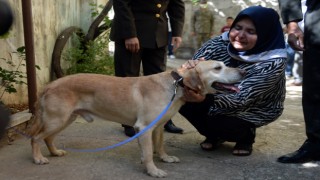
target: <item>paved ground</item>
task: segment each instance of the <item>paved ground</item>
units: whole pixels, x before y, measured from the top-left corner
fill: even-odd
[[[276,158],[281,155],[296,150],[302,143],[305,139],[304,126],[301,104],[301,87],[288,87],[285,110],[282,116],[275,122],[267,126],[258,129],[256,141],[252,155],[248,157],[236,157],[231,154],[234,143],[225,143],[220,149],[210,152],[205,152],[200,149],[199,144],[203,139],[191,125],[178,114],[173,117],[174,123],[185,130],[184,134],[175,134],[165,133],[165,141],[167,152],[180,158],[181,162],[176,164],[161,163],[157,157],[155,157],[155,162],[158,167],[166,171],[169,175],[166,179],[201,180],[303,180],[315,180],[320,178],[320,162],[315,162],[297,165],[291,164],[288,165],[277,163]],[[143,166],[140,162],[140,155],[139,148],[135,140],[132,142],[117,148],[105,151],[93,153],[84,153],[70,152],[64,157],[49,157],[50,164],[40,166],[32,163],[31,149],[29,140],[21,136],[10,145],[5,145],[0,148],[0,179],[7,180],[29,180],[40,179],[53,180],[57,179],[76,180],[86,180],[141,179],[145,180],[154,178],[149,177],[146,173]],[[79,119],[57,137],[56,142],[60,147],[65,146],[69,148],[93,148],[102,147],[114,144],[126,139],[126,136],[123,134],[121,125],[115,123],[103,121],[97,121],[89,124]],[[178,66],[185,61],[179,60],[169,60],[167,64],[171,67]],[[42,150],[45,156],[49,156],[47,149],[43,146]]]

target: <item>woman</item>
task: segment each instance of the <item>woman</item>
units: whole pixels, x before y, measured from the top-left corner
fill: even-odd
[[[196,59],[215,60],[223,61],[227,66],[236,67],[247,70],[245,78],[238,85],[240,92],[232,94],[221,94],[209,95],[202,97],[194,92],[190,91],[186,91],[185,97],[189,102],[180,109],[180,113],[190,121],[200,133],[206,137],[206,140],[200,144],[203,150],[212,150],[216,148],[225,141],[236,142],[233,152],[234,155],[242,156],[246,156],[251,154],[254,141],[256,128],[265,125],[274,121],[282,114],[285,95],[285,66],[287,54],[286,53],[284,37],[281,25],[279,21],[279,16],[275,10],[258,6],[253,6],[241,11],[235,19],[229,32],[225,32],[220,36],[214,38],[205,43],[193,57],[194,61],[187,61],[193,65],[197,63]]]

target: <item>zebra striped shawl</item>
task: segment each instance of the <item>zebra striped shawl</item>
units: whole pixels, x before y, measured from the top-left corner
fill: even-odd
[[[213,116],[219,114],[230,116],[234,116],[247,121],[254,123],[257,127],[262,126],[274,121],[282,114],[285,97],[286,88],[285,85],[285,68],[286,58],[285,49],[279,49],[276,51],[263,52],[263,55],[255,54],[248,58],[260,58],[263,57],[263,60],[257,59],[256,62],[248,62],[239,60],[231,57],[228,52],[227,48],[229,43],[228,39],[222,37],[227,34],[223,34],[212,39],[205,43],[196,53],[193,58],[194,59],[205,58],[203,59],[210,60],[208,59],[223,61],[227,66],[236,67],[246,70],[247,72],[245,79],[239,82],[238,86],[240,89],[240,93],[228,94],[216,94],[207,96],[210,100],[209,114]]]

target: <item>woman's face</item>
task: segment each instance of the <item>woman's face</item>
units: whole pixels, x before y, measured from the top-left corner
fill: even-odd
[[[256,29],[251,19],[247,18],[242,18],[244,19],[239,20],[235,25],[230,31],[229,35],[229,39],[234,48],[239,51],[246,51],[252,49],[255,45],[257,41],[257,36]]]

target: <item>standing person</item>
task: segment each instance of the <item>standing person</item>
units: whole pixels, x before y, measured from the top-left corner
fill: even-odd
[[[300,148],[295,152],[279,157],[277,160],[282,163],[303,163],[315,160],[320,160],[320,90],[319,92],[320,84],[320,35],[319,31],[320,23],[320,0],[307,0],[306,2],[307,10],[304,16],[304,33],[299,27],[297,23],[303,19],[303,14],[301,8],[301,4],[300,0],[279,0],[279,4],[281,11],[283,23],[286,24],[288,31],[288,41],[292,48],[299,51],[303,51],[303,72],[302,95],[302,102],[307,138]]]
[[[232,24],[234,20],[232,16],[231,18],[230,16],[226,18],[226,25],[222,27],[220,31],[221,33],[229,31]]]
[[[115,42],[114,62],[115,66],[115,75],[120,77],[135,76],[139,76],[141,62],[143,69],[143,75],[149,75],[165,71],[166,67],[166,58],[168,39],[168,19],[165,13],[168,13],[172,30],[172,41],[176,49],[180,46],[182,39],[182,31],[184,23],[185,11],[183,0],[169,0],[165,1],[155,0],[117,0],[112,2],[115,14],[112,24],[110,35],[110,39]],[[170,132],[177,133],[182,133],[182,129],[175,126],[170,119],[165,125],[165,129]],[[132,136],[136,133],[132,126],[123,125],[126,136]]]
[[[260,6],[252,6],[241,11],[235,19],[229,31],[206,42],[196,53],[190,63],[197,62],[197,59],[201,59],[210,60],[211,59],[223,61],[228,67],[237,67],[246,71],[244,79],[238,84],[239,92],[231,94],[211,94],[204,97],[191,91],[186,91],[185,97],[188,102],[178,111],[206,138],[200,145],[203,150],[213,150],[219,146],[223,141],[236,142],[232,154],[238,156],[247,156],[251,154],[255,137],[255,132],[256,128],[266,125],[274,121],[282,114],[283,110],[285,95],[285,75],[286,55],[285,43],[278,13],[273,9]]]
[[[192,29],[191,35],[195,37],[195,49],[199,49],[199,48],[203,43],[207,41],[213,36],[214,28],[214,12],[208,7],[207,0],[200,0],[199,9],[196,10],[193,14],[191,20],[191,31]]]

